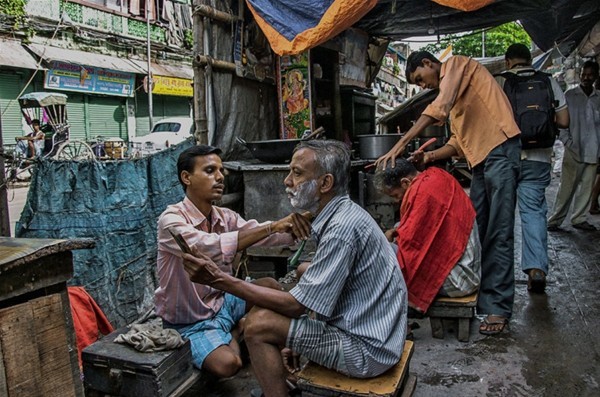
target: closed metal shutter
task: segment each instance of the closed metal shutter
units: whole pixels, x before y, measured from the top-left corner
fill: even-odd
[[[86,112],[85,95],[71,92],[63,92],[68,95],[67,104],[67,114],[69,125],[70,139],[75,139],[87,141],[86,128]]]
[[[191,112],[190,107],[190,98],[182,97],[159,95],[153,95],[153,122],[155,123],[162,119],[170,117],[190,117]],[[145,92],[137,92],[135,98],[136,136],[143,136],[149,134],[148,96]]]
[[[13,145],[16,143],[14,137],[22,136],[32,131],[27,126],[24,131],[24,122],[17,98],[24,86],[26,76],[19,73],[3,73],[0,73],[0,114],[2,118],[2,140],[4,145]]]
[[[87,122],[87,136],[88,140],[92,140],[96,136],[100,135],[106,138],[116,137],[126,140],[128,139],[127,128],[126,105],[126,99],[119,97],[103,97],[90,95],[86,97],[88,101]]]

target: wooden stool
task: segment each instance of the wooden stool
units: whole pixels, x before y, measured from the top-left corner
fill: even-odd
[[[302,397],[355,397],[359,396],[382,397],[411,397],[416,385],[416,376],[408,373],[410,360],[414,349],[413,342],[406,340],[400,362],[378,377],[366,379],[351,378],[333,370],[325,368],[310,361],[299,374],[298,386],[302,393]]]
[[[429,308],[427,313],[430,318],[430,322],[432,331],[433,338],[444,339],[443,319],[458,319],[458,332],[457,337],[459,341],[468,342],[470,331],[470,320],[474,317],[476,302],[477,304],[478,292],[464,297],[451,298],[449,297],[440,297],[434,300]]]

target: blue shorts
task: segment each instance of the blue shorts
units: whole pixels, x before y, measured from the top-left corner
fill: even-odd
[[[199,321],[193,324],[185,325],[171,324],[163,321],[165,328],[172,328],[178,331],[185,338],[189,338],[191,345],[192,357],[193,363],[197,368],[202,369],[203,362],[210,353],[222,345],[228,345],[232,339],[231,331],[245,314],[246,302],[243,300],[231,294],[225,293],[223,305],[217,314],[213,318],[205,320]]]

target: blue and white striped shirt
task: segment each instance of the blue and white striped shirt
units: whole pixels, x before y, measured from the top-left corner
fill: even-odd
[[[312,232],[317,241],[317,249],[311,264],[296,285],[290,292],[300,303],[317,314],[317,318],[361,340],[373,358],[369,366],[390,366],[398,362],[403,350],[407,325],[407,290],[395,254],[378,225],[368,213],[345,195],[333,198],[320,213],[312,224]],[[352,351],[344,351],[346,363],[353,361]]]

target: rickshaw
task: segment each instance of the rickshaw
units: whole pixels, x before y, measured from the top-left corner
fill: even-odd
[[[45,143],[43,153],[43,157],[48,157],[59,160],[91,160],[95,159],[94,153],[90,146],[85,142],[80,140],[71,140],[69,134],[69,126],[67,116],[67,95],[58,93],[44,92],[33,92],[21,96],[18,100],[22,113],[28,125],[31,125],[33,119],[38,119],[42,124],[42,130],[46,135]]]
[[[96,158],[91,147],[84,141],[70,139],[66,105],[68,96],[59,93],[41,92],[33,92],[21,96],[18,100],[23,116],[27,124],[31,126],[34,119],[39,120],[41,129],[45,134],[45,140],[41,156],[45,158],[51,158],[57,160],[95,160]],[[15,182],[19,180],[27,180],[31,175],[30,170],[36,162],[23,157],[15,151],[10,156],[2,156],[9,160],[5,165],[5,176],[4,181],[0,182],[0,188],[11,182]]]

